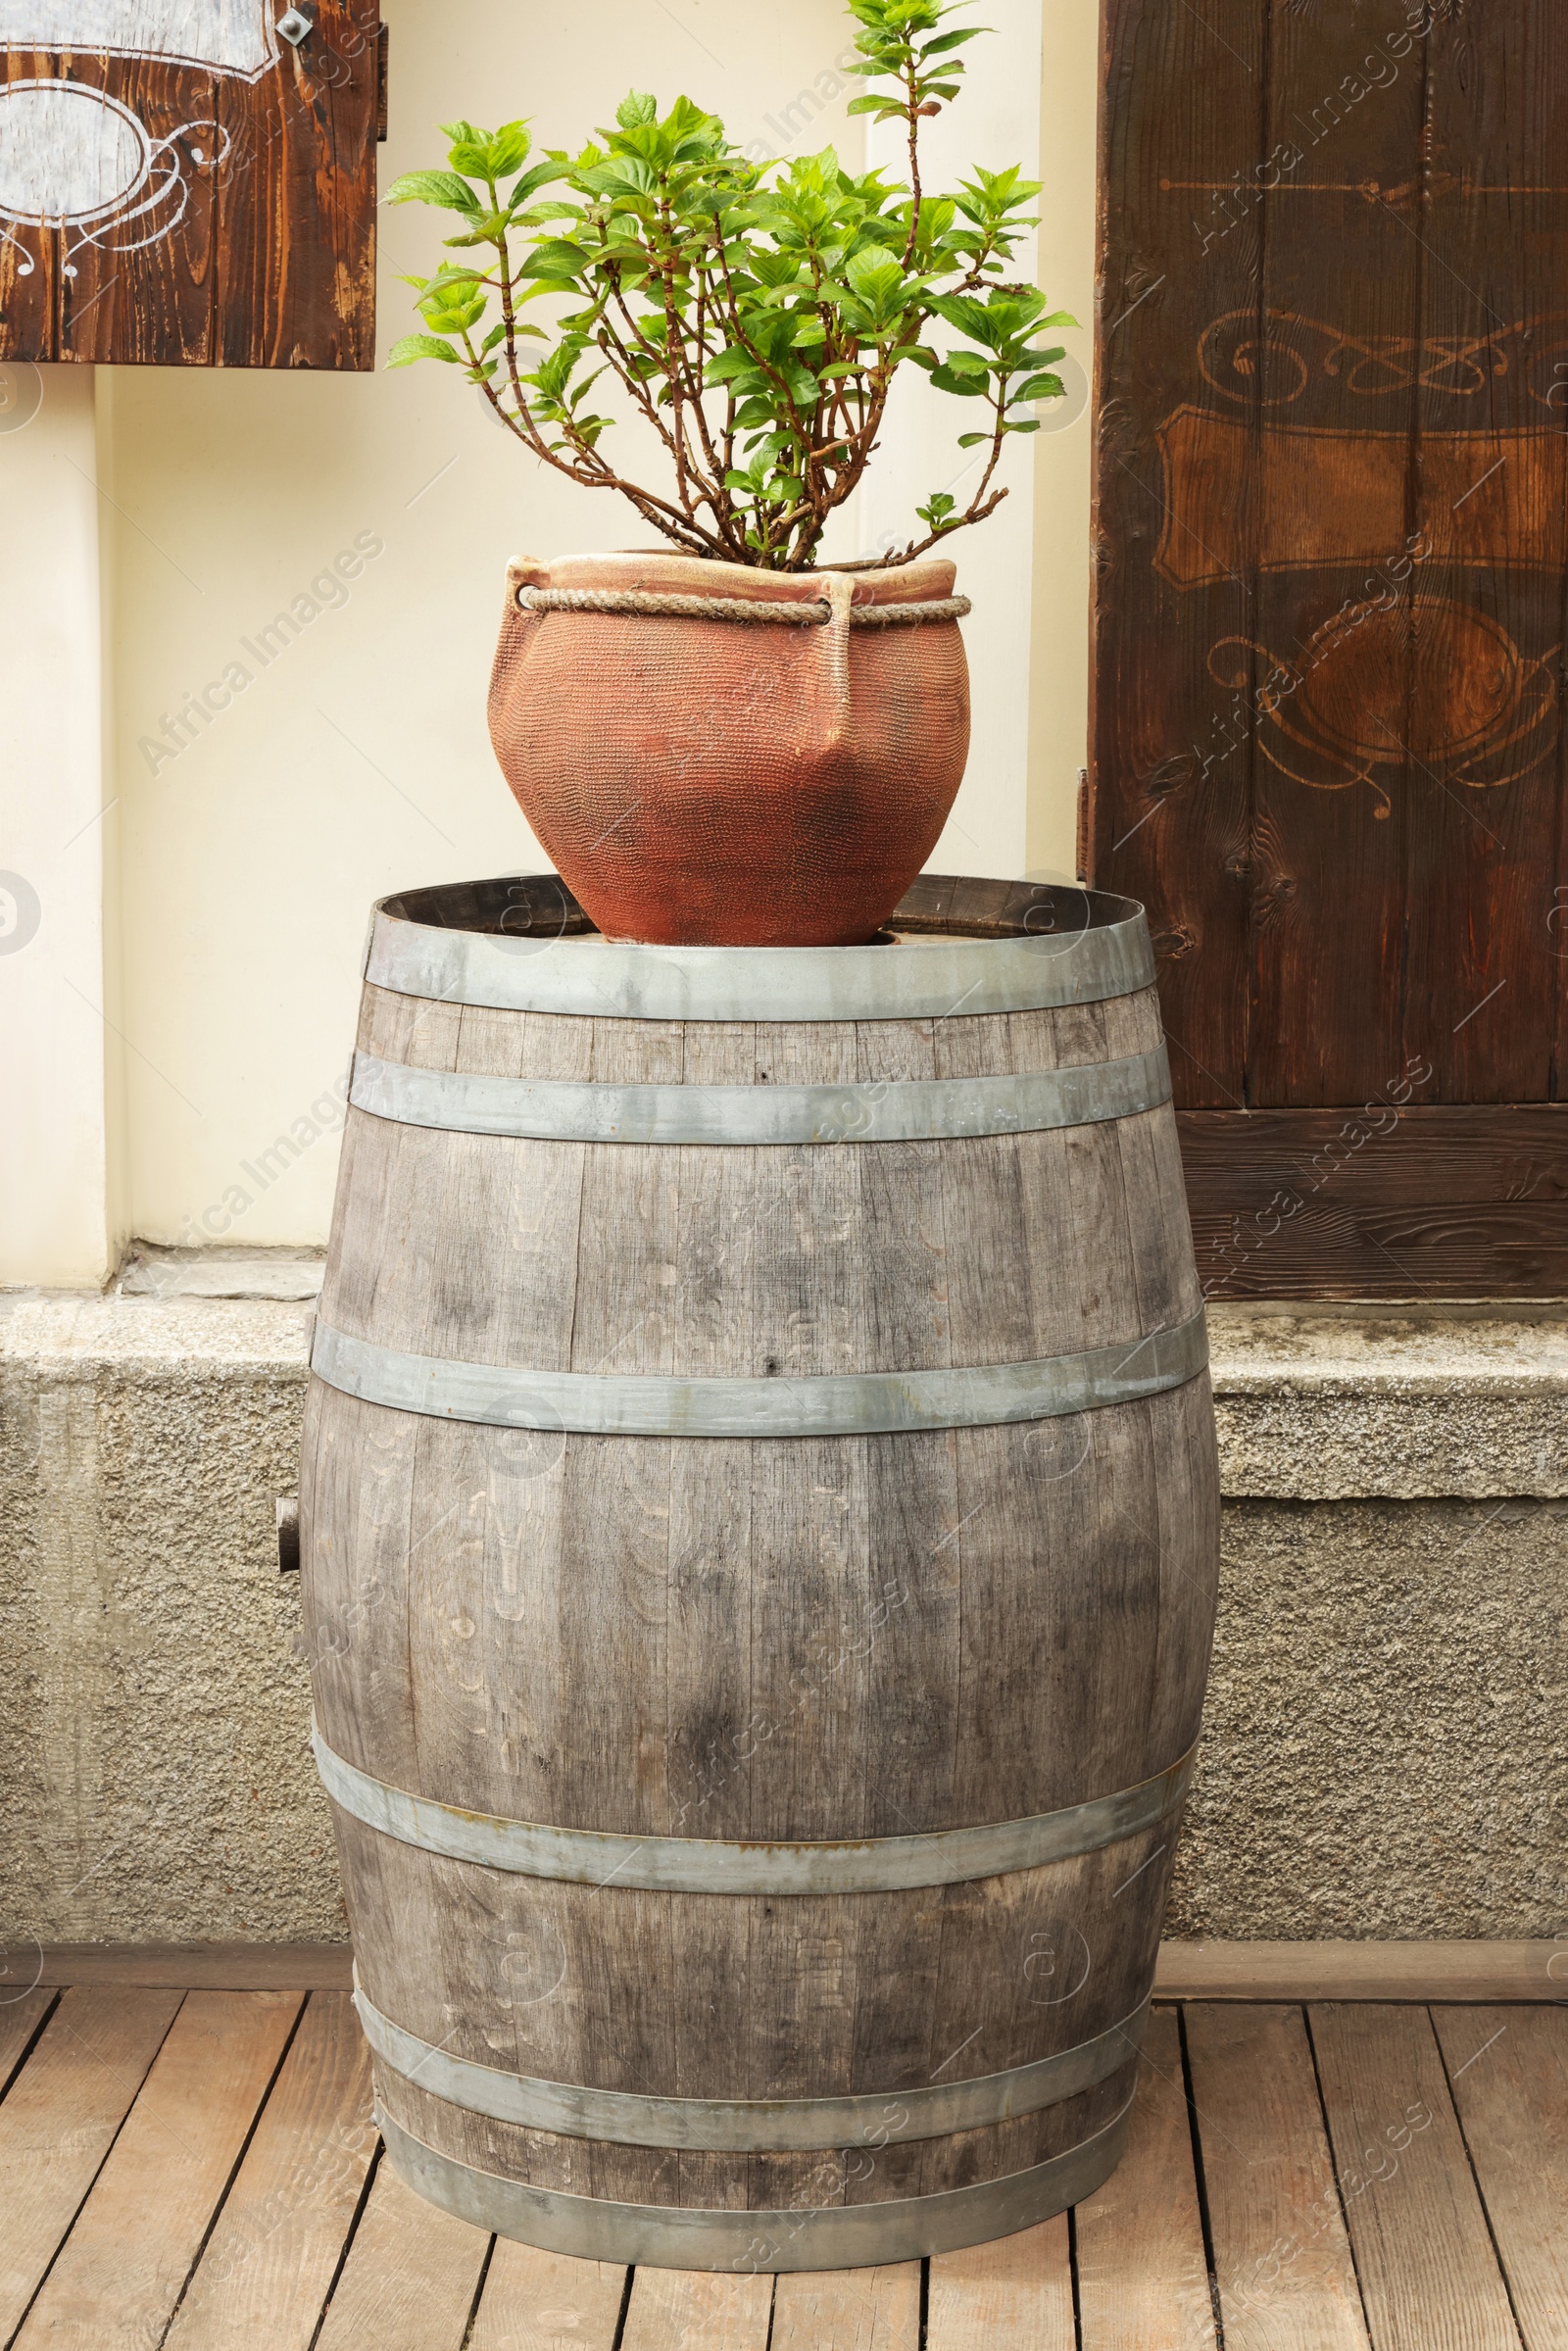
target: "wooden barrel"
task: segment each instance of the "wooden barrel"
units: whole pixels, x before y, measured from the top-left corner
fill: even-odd
[[[302,1503],[318,1765],[332,1801],[388,2159],[425,2196],[486,2229],[577,2256],[696,2268],[826,2269],[899,2261],[1016,2231],[1091,2192],[1118,2158],[1207,1666],[1217,1559],[1217,1475],[1202,1322],[1145,921],[1132,903],[1061,889],[926,877],[882,944],[843,949],[680,949],[608,944],[549,877],[414,891],[376,910],[326,1284],[315,1334]]]

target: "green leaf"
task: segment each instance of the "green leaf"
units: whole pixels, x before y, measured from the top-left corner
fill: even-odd
[[[386,363],[388,368],[406,367],[424,358],[456,364],[462,360],[462,354],[450,344],[432,335],[416,333],[402,338],[392,349]]]
[[[669,137],[679,145],[695,135],[715,134],[722,141],[724,128],[718,118],[705,111],[687,96],[681,94],[673,103],[662,125]]]
[[[578,407],[595,381],[608,370],[603,366],[596,368],[579,384],[572,389],[569,398],[569,404],[574,410]]]
[[[915,509],[918,517],[926,522],[933,528],[938,528],[956,510],[956,502],[950,493],[944,491],[932,494],[928,504]]]
[[[553,157],[548,157],[521,175],[514,184],[508,200],[510,207],[514,210],[525,203],[541,187],[567,175],[563,161]]]
[[[881,309],[904,284],[904,274],[899,262],[888,255],[885,248],[879,246],[862,249],[851,254],[845,265],[845,274],[854,290],[874,307]]]
[[[932,296],[929,306],[936,315],[973,340],[989,343],[993,341],[994,321],[986,304],[971,296],[963,295]]]
[[[990,432],[974,432],[959,435],[957,444],[961,449],[989,443],[993,437]]]
[[[473,326],[482,315],[483,305],[479,304],[471,309],[461,310],[440,306],[421,307],[421,313],[428,326],[438,334],[457,334],[466,332]]]
[[[531,134],[523,121],[517,121],[500,127],[489,144],[491,170],[490,176],[499,179],[520,170],[532,148]]]
[[[417,201],[447,209],[477,214],[480,210],[480,196],[453,171],[423,171],[401,175],[388,189],[382,201],[388,205]]]
[[[757,251],[750,255],[750,269],[760,284],[771,288],[794,286],[802,277],[802,257],[797,253]]]
[[[521,275],[574,281],[588,269],[592,257],[586,249],[568,240],[549,239],[540,242],[520,270]]]
[[[658,116],[657,98],[650,94],[631,91],[616,110],[616,122],[622,129],[655,122]]]
[[[621,188],[642,193],[652,193],[659,185],[659,174],[654,165],[639,155],[622,155],[612,157],[580,172],[576,180],[586,191],[598,195],[612,195]]]
[[[504,124],[493,133],[462,122],[441,126],[451,142],[449,159],[455,171],[492,182],[520,170],[531,149],[531,136],[523,121]]]
[[[732,348],[717,355],[709,365],[705,379],[707,383],[715,387],[742,375],[757,373],[757,365],[749,353],[738,348]]]
[[[420,292],[438,295],[477,288],[484,284],[486,272],[467,263],[443,262],[434,275],[428,278],[408,277],[405,282],[415,285]]]
[[[982,375],[967,371],[959,372],[947,366],[940,366],[931,370],[930,380],[936,389],[956,396],[980,396],[988,390],[989,370]]]
[[[417,307],[426,323],[440,333],[461,332],[473,324],[483,316],[487,303],[487,291],[474,270],[460,265],[444,265],[434,277],[427,281],[418,298]]]

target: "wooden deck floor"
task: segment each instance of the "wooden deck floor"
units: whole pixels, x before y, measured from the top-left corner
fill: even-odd
[[[1113,2181],[1072,2214],[991,2247],[882,2271],[810,2276],[713,2277],[579,2264],[489,2238],[418,2202],[377,2159],[365,2048],[343,1992],[169,1990],[79,1985],[0,2004],[0,2345],[38,2351],[1568,2351],[1568,2006],[1186,2003],[1153,2012],[1131,2149]]]

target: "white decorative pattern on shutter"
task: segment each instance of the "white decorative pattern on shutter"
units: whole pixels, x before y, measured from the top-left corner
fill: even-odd
[[[166,59],[257,79],[277,61],[272,13],[264,0],[0,0],[0,48],[63,50]]]

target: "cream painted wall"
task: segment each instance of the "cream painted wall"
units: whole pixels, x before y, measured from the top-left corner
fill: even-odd
[[[105,801],[103,625],[98,432],[91,368],[0,367],[0,1282],[91,1287],[113,1271],[122,1237],[114,1195],[121,1048],[114,925],[114,828]]]
[[[1031,610],[1029,784],[1025,870],[1034,878],[1070,879],[1076,874],[1076,818],[1079,771],[1087,761],[1090,681],[1091,514],[1093,328],[1097,297],[1096,215],[1101,39],[1099,0],[1044,0],[1041,123],[1041,228],[1038,280],[1055,307],[1069,311],[1082,324],[1059,337],[1069,350],[1061,370],[1068,397],[1046,413],[1042,432],[1033,438],[1035,484]]]
[[[971,681],[972,733],[965,779],[929,865],[934,870],[1016,875],[1024,869],[1029,769],[1030,602],[1036,475],[1032,436],[1008,440],[993,485],[1007,490],[1003,504],[985,522],[951,542],[960,587],[975,608],[964,631]],[[1041,0],[987,0],[983,19],[993,33],[967,46],[967,74],[958,106],[930,122],[923,143],[931,184],[952,188],[967,176],[977,156],[992,170],[1019,164],[1030,178],[1038,175],[1041,139]],[[931,491],[945,490],[964,506],[982,477],[987,451],[957,449],[957,434],[972,423],[907,368],[890,398],[880,456],[861,490],[862,537],[870,548],[907,544],[912,507]],[[902,122],[870,126],[866,153],[893,177],[905,176]],[[1035,258],[1032,238],[1016,252],[1015,274],[1032,277]]]
[[[122,884],[125,1175],[130,1230],[165,1243],[318,1244],[327,1224],[367,908],[398,885],[525,867],[537,855],[495,767],[484,728],[484,692],[507,557],[623,542],[622,511],[535,468],[444,369],[362,377],[113,370],[115,770]],[[435,122],[526,113],[552,144],[585,136],[627,86],[687,91],[723,113],[734,136],[778,147],[840,142],[858,158],[864,132],[831,94],[849,30],[836,0],[587,0],[553,16],[493,0],[392,0],[393,138],[382,152],[383,177],[439,158]],[[963,583],[1006,615],[1005,654],[971,647],[985,704],[971,778],[937,861],[951,869],[1010,870],[1066,838],[1083,724],[1072,681],[1084,659],[1088,430],[1082,427],[1018,443],[1012,508],[962,546]],[[1046,154],[1048,205],[1080,226],[1053,222],[1047,248],[1086,324],[1093,157],[1075,119],[1094,104],[1093,52],[1046,25],[1046,137],[1034,122],[1041,50],[1035,0],[1001,0],[1000,38],[974,45],[973,151],[992,161]],[[381,348],[412,322],[398,273],[432,252],[432,218],[412,207],[382,214]],[[321,608],[297,638],[270,656],[260,632],[302,597]],[[892,447],[887,478],[913,498],[934,486],[915,428],[916,464]],[[848,532],[871,545],[893,494]],[[1089,24],[1094,0],[1064,1]]]

